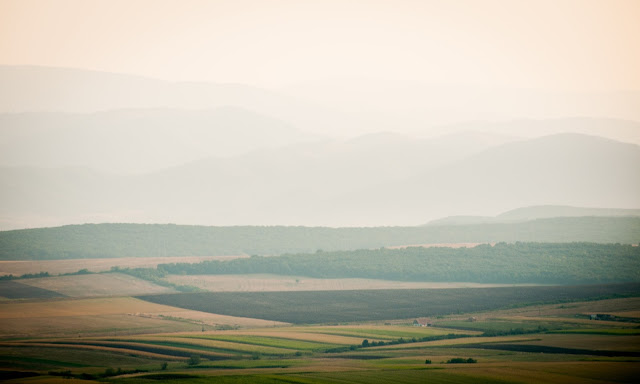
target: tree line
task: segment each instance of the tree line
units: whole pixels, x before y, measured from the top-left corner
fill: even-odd
[[[193,264],[187,263],[160,264],[157,269],[172,274],[200,275],[205,274],[253,274],[262,273],[313,277],[318,278],[366,278],[403,281],[442,282],[513,283],[561,284],[588,284],[618,282],[640,282],[640,247],[619,244],[575,243],[519,243],[499,243],[493,246],[486,244],[471,248],[419,247],[410,247],[402,249],[387,249],[323,252],[308,254],[287,254],[276,257],[257,256],[226,261],[211,260]]]

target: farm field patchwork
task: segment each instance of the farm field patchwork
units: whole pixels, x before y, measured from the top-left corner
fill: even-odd
[[[219,331],[120,337],[114,338],[47,339],[5,342],[0,345],[0,367],[21,369],[43,375],[68,371],[67,375],[91,377],[116,383],[153,383],[161,380],[172,383],[226,382],[231,383],[333,383],[374,383],[378,382],[415,383],[427,382],[444,383],[520,383],[540,382],[563,383],[607,383],[614,377],[616,382],[632,382],[640,361],[630,362],[628,357],[612,361],[601,360],[583,361],[584,356],[503,351],[482,348],[483,343],[491,345],[516,341],[531,343],[548,336],[579,337],[582,335],[531,335],[504,337],[474,337],[440,341],[449,343],[410,343],[391,346],[363,348],[344,348],[339,352],[334,352],[336,344],[320,343],[318,337],[326,336],[327,340],[335,341],[335,334],[344,331],[345,326],[326,326],[322,327],[291,327],[232,331]],[[363,325],[345,327],[349,330],[359,329],[364,334],[380,333],[409,336],[419,330],[411,326]],[[474,360],[473,364],[446,364],[457,358]],[[118,370],[139,372],[132,375],[117,376]],[[113,372],[114,377],[100,376]],[[479,348],[468,348],[470,342]],[[290,328],[293,332],[289,337],[286,330]],[[190,356],[198,356],[195,364]],[[381,332],[387,326],[391,332]],[[304,334],[309,334],[309,340],[304,340]],[[626,336],[611,336],[622,340]],[[425,358],[433,363],[425,365]],[[454,344],[456,340],[467,344]],[[581,368],[580,374],[572,371]],[[425,329],[425,333],[435,330]]]
[[[367,319],[364,310],[359,309],[363,320],[354,323],[332,322],[328,324],[292,325],[260,320],[251,328],[221,329],[178,315],[192,313],[204,318],[218,314],[193,311],[131,298],[54,299],[0,302],[0,321],[39,322],[41,328],[21,335],[2,333],[0,343],[0,375],[38,375],[28,380],[38,383],[65,377],[116,383],[205,383],[209,382],[236,383],[420,383],[424,382],[447,383],[634,383],[640,366],[639,335],[631,333],[639,326],[635,319],[586,320],[583,313],[585,308],[605,308],[610,312],[629,312],[636,308],[637,298],[561,303],[476,312],[464,312],[462,304],[479,296],[465,296],[465,289],[455,291],[458,296],[444,295],[459,312],[431,317],[434,327],[412,326],[414,318],[390,317],[384,320]],[[386,291],[348,291],[341,305],[368,306],[369,318],[403,310],[403,300],[422,298],[443,300],[435,295],[444,290],[420,290],[415,296],[396,290]],[[377,298],[389,306],[389,298],[400,298],[400,306],[381,312],[369,292],[378,293]],[[269,303],[280,310],[294,301],[274,300]],[[521,327],[524,334],[487,335],[495,331],[510,333]],[[217,294],[193,295],[207,300]],[[561,324],[561,329],[545,329],[553,324]],[[550,291],[536,291],[543,299]],[[103,329],[88,330],[90,323]],[[520,299],[534,296],[520,292]],[[595,328],[606,334],[591,334]],[[23,382],[20,377],[6,382]],[[572,290],[562,287],[565,296]],[[590,292],[602,293],[601,287]],[[518,287],[532,289],[549,287]]]

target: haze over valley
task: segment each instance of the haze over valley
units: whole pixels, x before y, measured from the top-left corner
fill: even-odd
[[[8,383],[239,383],[372,384],[637,383],[640,364],[640,2],[633,0],[398,0],[393,2],[370,0],[60,0],[56,1],[0,0],[0,381]]]

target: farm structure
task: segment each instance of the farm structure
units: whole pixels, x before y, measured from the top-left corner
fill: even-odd
[[[433,323],[431,319],[429,318],[419,318],[414,320],[413,325],[417,327],[429,327],[433,326]]]

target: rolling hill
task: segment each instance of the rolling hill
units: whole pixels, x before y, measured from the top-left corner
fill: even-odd
[[[311,227],[253,226],[218,227],[150,224],[91,224],[7,231],[0,231],[0,260],[41,260],[128,257],[246,255],[277,255],[285,253],[311,253],[320,250],[331,251],[367,249],[418,244],[520,242],[584,242],[637,244],[640,240],[640,217],[575,217],[542,219],[519,223],[501,223],[440,226],[346,228]]]

